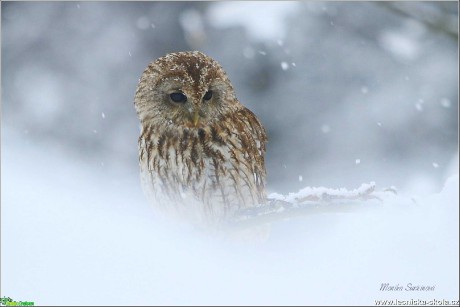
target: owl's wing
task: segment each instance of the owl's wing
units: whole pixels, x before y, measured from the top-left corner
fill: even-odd
[[[246,160],[250,166],[258,196],[259,203],[266,203],[266,194],[265,190],[266,180],[265,156],[267,139],[266,131],[261,123],[254,113],[245,107],[238,111],[236,115],[242,127],[238,129],[242,135],[242,142],[247,154]]]

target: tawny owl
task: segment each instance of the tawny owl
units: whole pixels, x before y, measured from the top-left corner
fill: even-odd
[[[265,148],[267,139],[264,127],[255,115],[237,100],[231,83],[222,67],[213,59],[200,52],[173,52],[149,64],[141,76],[135,96],[135,107],[141,123],[141,133],[139,139],[139,157],[143,189],[154,205],[162,211],[206,225],[218,224],[231,218],[240,210],[266,203],[265,182],[266,172],[264,162]]]

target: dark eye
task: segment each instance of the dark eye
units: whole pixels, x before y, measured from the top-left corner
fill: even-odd
[[[183,93],[177,92],[170,94],[170,97],[173,102],[180,103],[185,103],[187,100],[187,98]]]
[[[214,93],[210,90],[208,91],[207,91],[203,98],[205,101],[206,99],[206,101],[211,99],[213,94]]]

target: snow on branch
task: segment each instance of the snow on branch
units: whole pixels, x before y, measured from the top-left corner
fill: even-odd
[[[296,193],[291,193],[285,196],[277,193],[273,193],[269,195],[267,204],[242,210],[237,213],[232,221],[227,225],[231,228],[246,228],[274,222],[286,219],[330,212],[334,213],[349,212],[356,209],[358,206],[369,205],[373,205],[368,200],[376,200],[378,204],[387,195],[395,195],[397,191],[393,188],[389,188],[382,191],[376,191],[376,186],[374,182],[363,184],[359,187],[353,190],[349,190],[342,188],[338,189],[334,189],[322,187],[307,187],[302,189]]]

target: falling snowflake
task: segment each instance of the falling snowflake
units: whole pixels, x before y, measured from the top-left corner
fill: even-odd
[[[419,99],[417,103],[415,105],[416,110],[420,112],[424,111],[423,110],[423,105],[424,101],[423,99]]]
[[[324,123],[321,127],[321,131],[326,134],[330,132],[331,129],[329,125],[325,124]]]
[[[450,99],[446,98],[442,98],[440,102],[441,106],[445,108],[450,108],[451,104],[451,103]]]

